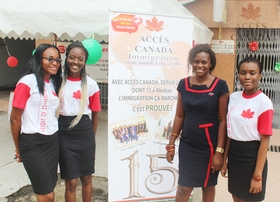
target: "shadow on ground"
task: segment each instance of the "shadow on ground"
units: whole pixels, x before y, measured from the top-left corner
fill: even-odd
[[[103,202],[108,201],[108,182],[107,178],[103,177],[101,177],[93,176],[92,179],[93,183],[93,187],[92,202]],[[22,188],[18,191],[7,197],[7,202],[36,202],[36,196],[34,195],[32,187],[29,185]],[[64,197],[65,185],[64,180],[61,180],[59,175],[59,181],[58,179],[57,185],[55,189],[55,201],[58,202],[64,202]],[[80,181],[79,180],[79,184],[77,188],[77,201],[75,202],[82,202],[82,189]]]

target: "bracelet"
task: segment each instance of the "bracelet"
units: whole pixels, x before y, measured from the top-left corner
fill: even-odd
[[[166,148],[167,152],[175,151],[175,148],[171,148],[173,149],[167,149]]]
[[[171,135],[177,137],[179,135],[175,133],[171,133]]]
[[[170,145],[172,144],[167,144],[165,148],[166,148],[167,151],[174,151],[175,149],[175,145],[174,144]]]
[[[253,175],[252,178],[253,180],[258,182],[262,180],[263,178],[262,177],[258,178]]]
[[[220,147],[216,147],[216,152],[223,153],[224,153],[224,149]]]
[[[167,143],[166,148],[174,148],[176,146],[173,144],[168,144]]]

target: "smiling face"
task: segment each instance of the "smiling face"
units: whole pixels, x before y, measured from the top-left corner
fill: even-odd
[[[55,75],[57,72],[60,66],[60,62],[58,62],[60,58],[59,55],[58,51],[54,48],[49,48],[45,50],[42,55],[42,63],[43,75],[44,79],[50,79],[51,75]],[[52,60],[50,61],[46,58],[52,58],[56,60]]]
[[[66,61],[69,69],[69,76],[76,78],[81,76],[81,71],[85,66],[85,62],[86,55],[83,49],[78,47],[74,47],[76,48],[72,48],[69,52],[69,54]]]
[[[195,57],[192,63],[192,68],[195,75],[201,77],[206,76],[210,73],[211,61],[209,54],[204,52],[199,52]]]
[[[238,75],[240,83],[244,89],[244,93],[250,95],[256,93],[258,90],[258,84],[262,76],[260,72],[260,68],[257,63],[253,62],[245,62],[241,64]]]

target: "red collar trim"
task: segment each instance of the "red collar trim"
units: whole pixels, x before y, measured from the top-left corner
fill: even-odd
[[[189,81],[190,77],[186,77],[188,78],[185,78],[185,87],[187,91],[197,93],[208,93],[213,91],[217,84],[219,80],[219,78],[215,77],[214,80],[210,86],[211,87],[205,90],[199,90],[191,89],[189,86]]]
[[[263,92],[259,90],[254,94],[248,95],[244,93],[244,90],[242,93],[242,97],[244,97],[246,99],[254,98],[255,97],[261,93]]]
[[[81,81],[81,77],[74,77],[76,78],[68,76],[67,79],[71,81]]]

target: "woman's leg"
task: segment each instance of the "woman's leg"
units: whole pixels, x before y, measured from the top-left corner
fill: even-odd
[[[207,187],[203,187],[202,190],[202,201],[205,202],[214,202],[215,198],[215,186],[211,186]]]
[[[92,194],[92,177],[91,175],[88,175],[80,177],[80,179],[82,183],[82,194],[83,202],[91,202]]]
[[[51,193],[43,195],[40,195],[36,194],[37,200],[39,202],[54,202],[54,192],[51,192]]]
[[[176,195],[175,201],[178,202],[186,202],[188,201],[190,196],[193,189],[193,187],[186,187],[179,185],[178,184]]]
[[[75,179],[69,180],[65,180],[66,185],[65,192],[65,201],[68,202],[76,202],[76,189],[78,184],[78,180],[77,178]]]
[[[233,201],[236,202],[245,202],[245,201],[233,195],[232,194]]]

